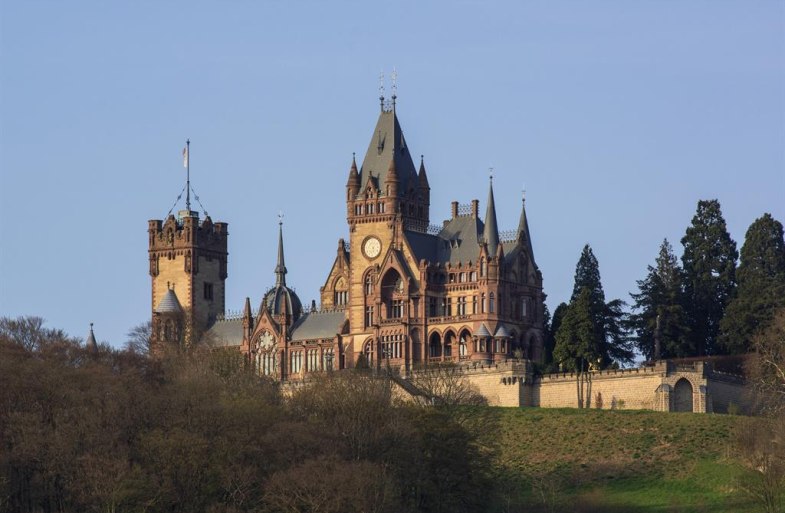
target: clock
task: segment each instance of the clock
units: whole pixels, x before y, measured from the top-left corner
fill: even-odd
[[[381,252],[381,243],[379,239],[375,237],[371,236],[366,239],[363,243],[362,249],[366,257],[373,259],[379,256]]]

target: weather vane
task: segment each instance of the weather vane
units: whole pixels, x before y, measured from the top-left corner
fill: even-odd
[[[494,167],[489,167],[489,175],[491,182],[493,179]]]
[[[526,197],[526,187],[524,182],[522,192],[522,199],[525,203]]]
[[[383,69],[380,73],[379,78],[380,83],[379,84],[380,99],[384,99],[384,74]]]
[[[278,217],[279,225],[282,225],[283,221],[284,215],[282,211],[279,211],[277,217]]]

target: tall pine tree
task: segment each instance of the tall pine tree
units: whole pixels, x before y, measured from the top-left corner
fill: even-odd
[[[785,241],[783,237],[783,225],[767,213],[753,222],[746,233],[739,266],[736,274],[738,282],[737,294],[732,298],[720,323],[720,343],[723,350],[731,354],[739,354],[749,352],[753,337],[757,331],[764,329],[770,323],[777,308],[785,305]]]
[[[691,339],[698,355],[715,354],[719,352],[717,341],[719,326],[727,305],[735,290],[736,282],[735,272],[738,255],[736,244],[728,233],[718,200],[700,200],[698,205],[696,214],[681,241],[684,247],[682,260],[685,277],[685,292],[687,296],[687,310],[691,331]]]
[[[662,243],[654,266],[649,266],[646,278],[637,281],[639,292],[630,294],[634,302],[633,307],[635,311],[629,318],[629,327],[636,333],[633,338],[638,349],[647,359],[682,357],[694,355],[695,349],[691,344],[685,306],[685,296],[683,288],[683,274],[669,242],[665,239]],[[659,355],[655,349],[655,339],[659,340]]]
[[[606,303],[605,296],[601,281],[598,262],[591,248],[588,244],[583,248],[581,256],[576,267],[574,288],[571,300],[570,307],[575,303],[582,293],[586,292],[596,335],[592,350],[597,356],[601,368],[607,367],[615,362],[619,364],[631,362],[633,355],[624,325],[623,301],[617,299]]]

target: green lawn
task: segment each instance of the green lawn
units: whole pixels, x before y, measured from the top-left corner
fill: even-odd
[[[488,444],[497,443],[497,478],[505,490],[504,499],[495,509],[499,511],[533,511],[522,504],[540,503],[542,511],[596,511],[641,513],[668,512],[736,512],[753,513],[761,510],[737,489],[737,481],[746,473],[733,459],[731,447],[735,429],[743,419],[737,416],[658,412],[528,408],[520,409],[487,408],[473,411],[478,428],[488,433]],[[496,442],[490,437],[492,432],[500,435]]]

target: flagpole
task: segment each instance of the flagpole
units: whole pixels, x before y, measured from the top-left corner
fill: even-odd
[[[187,192],[186,199],[186,208],[189,216],[191,215],[190,198],[190,139],[187,139],[186,156],[187,179],[186,192]]]

